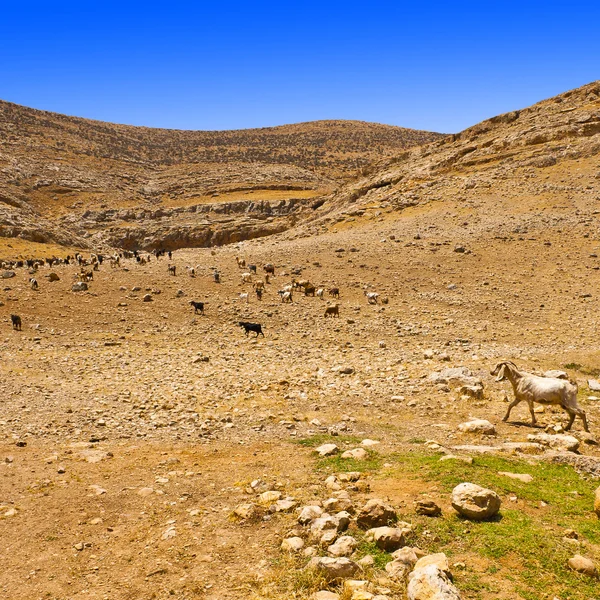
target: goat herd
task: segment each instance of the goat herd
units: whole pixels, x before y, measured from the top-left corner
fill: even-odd
[[[569,414],[569,422],[565,430],[570,430],[576,416],[581,418],[585,431],[589,431],[586,413],[578,406],[577,399],[578,385],[568,380],[565,372],[550,372],[545,376],[539,376],[521,371],[510,360],[497,364],[491,372],[498,382],[507,379],[512,385],[515,398],[509,406],[503,421],[508,421],[512,408],[523,401],[527,402],[532,418],[532,426],[536,423],[534,403],[560,406]],[[39,283],[34,276],[41,266],[68,265],[75,262],[80,268],[74,277],[80,282],[93,281],[94,271],[98,271],[104,260],[108,260],[113,268],[119,267],[121,259],[132,259],[141,264],[146,264],[152,259],[150,254],[142,255],[138,252],[122,251],[108,256],[93,253],[88,260],[78,253],[61,259],[54,257],[50,258],[9,261],[0,261],[0,268],[4,269],[3,277],[15,276],[11,269],[26,268],[31,276],[29,283],[32,290],[39,291]],[[340,299],[340,291],[338,287],[317,287],[307,280],[297,280],[292,278],[291,282],[277,291],[282,303],[292,303],[294,292],[323,300],[326,292],[331,298]],[[243,284],[251,284],[257,299],[261,300],[271,282],[270,278],[275,276],[275,266],[270,263],[263,265],[264,279],[257,279],[257,265],[249,264],[243,259],[236,257],[237,266],[243,270],[241,278]],[[237,324],[244,330],[246,337],[251,332],[264,337],[261,324],[242,321]],[[326,306],[323,317],[340,317],[339,302]],[[13,329],[17,331],[22,331],[22,318],[12,313],[10,317]],[[191,300],[189,303],[197,314],[204,314],[205,302]],[[379,304],[379,294],[365,290],[364,293],[369,304]],[[172,251],[155,250],[153,254],[156,260],[165,255],[172,260]],[[187,266],[186,270],[191,277],[195,277],[200,266],[194,267]],[[212,267],[212,275],[214,283],[220,283],[220,273]],[[169,263],[167,268],[169,275],[176,276],[176,266]],[[242,302],[249,302],[249,292],[239,293],[239,297]],[[46,276],[51,282],[60,279],[56,273],[51,272]],[[380,302],[387,304],[389,298],[383,297]]]

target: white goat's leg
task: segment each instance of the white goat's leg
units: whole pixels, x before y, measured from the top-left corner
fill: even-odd
[[[506,414],[504,418],[503,417],[503,421],[507,421],[510,415],[511,410],[522,401],[522,398],[515,397],[515,399],[511,402],[509,406]]]

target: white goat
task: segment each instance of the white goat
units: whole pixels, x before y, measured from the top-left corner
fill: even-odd
[[[252,274],[249,272],[245,272],[241,274],[242,282],[244,283],[252,283]]]
[[[532,419],[532,425],[535,425],[536,421],[534,410],[534,403],[554,405],[560,405],[569,415],[570,419],[565,431],[570,429],[577,415],[582,419],[585,431],[589,431],[585,412],[578,407],[577,398],[578,386],[564,379],[537,376],[518,370],[515,364],[509,361],[505,361],[497,364],[491,372],[492,376],[497,376],[496,381],[509,380],[514,390],[515,398],[510,404],[503,421],[507,421],[512,408],[524,400],[528,404]]]
[[[249,294],[247,293],[240,293],[239,296],[241,302],[244,302],[249,303]]]
[[[281,297],[281,302],[284,303],[292,303],[293,299],[292,296],[292,292],[290,291],[279,290],[278,293]]]
[[[365,291],[364,293],[367,299],[369,304],[377,304],[379,295],[377,292],[371,292]]]
[[[322,301],[324,297],[324,288],[320,288],[316,290],[315,294],[318,298],[319,297]]]

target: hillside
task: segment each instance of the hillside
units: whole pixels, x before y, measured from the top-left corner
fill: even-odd
[[[306,199],[336,189],[340,182],[354,178],[363,167],[378,157],[395,155],[400,149],[439,138],[439,134],[355,121],[322,121],[269,128],[232,131],[182,131],[120,125],[70,117],[0,101],[0,235],[7,237],[21,235],[33,240],[86,245],[85,239],[105,227],[73,226],[83,220],[89,225],[89,211],[149,210],[161,207],[160,217],[177,218],[176,214],[165,214],[163,210],[201,205],[242,200],[257,203]],[[117,244],[124,241],[122,233],[107,238],[106,243]],[[192,235],[180,244],[204,244]],[[100,216],[100,223],[113,220],[113,213]],[[147,237],[145,227],[137,238]],[[196,227],[193,218],[185,226]],[[275,230],[290,227],[281,223]],[[68,223],[57,221],[66,215]],[[124,221],[116,217],[116,225]]]
[[[578,209],[593,210],[599,201],[598,188],[600,140],[600,82],[595,82],[523,109],[504,114],[482,122],[462,132],[424,146],[408,150],[391,159],[373,164],[366,175],[329,196],[315,216],[323,231],[331,224],[358,217],[369,218],[374,212],[402,210],[412,206],[423,206],[436,202],[447,201],[460,204],[462,213],[469,213],[478,220],[489,218],[494,207],[505,209],[503,233],[507,233],[519,227],[545,227],[546,219],[527,218],[522,214],[526,206],[535,212],[547,209],[552,203],[569,204],[571,220],[576,219]]]

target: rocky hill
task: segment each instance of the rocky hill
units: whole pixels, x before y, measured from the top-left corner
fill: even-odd
[[[354,178],[362,168],[378,157],[395,155],[399,150],[440,138],[439,134],[357,121],[322,121],[269,128],[232,131],[180,131],[111,124],[36,110],[0,101],[0,236],[10,237],[20,235],[32,240],[87,245],[86,239],[105,228],[106,221],[122,221],[113,211],[129,209],[161,208],[160,218],[178,218],[163,211],[176,207],[202,205],[241,200],[264,203],[306,199],[336,189],[341,182]],[[121,232],[93,242],[120,243],[125,236],[135,245],[148,236],[147,227],[143,227],[131,238],[131,219],[127,222],[127,237]],[[199,243],[198,238],[207,239],[206,231],[194,231],[178,244]],[[108,211],[91,230],[84,226],[90,222],[89,209],[98,213]],[[260,226],[254,235],[264,235],[265,229]],[[290,226],[278,225],[276,231]],[[272,215],[268,209],[264,219]]]
[[[522,215],[523,203],[540,210],[549,203],[576,199],[586,211],[594,210],[600,199],[598,190],[600,173],[600,82],[595,82],[526,108],[494,117],[456,134],[421,147],[410,149],[389,160],[383,160],[373,165],[365,175],[328,197],[314,218],[321,224],[320,230],[350,218],[365,217],[384,210],[394,211],[439,201],[458,201],[465,212],[485,218],[486,212],[500,206],[503,200],[509,202],[509,210],[505,217],[504,233],[531,227],[535,219]],[[543,219],[536,222],[538,227],[545,227]]]

